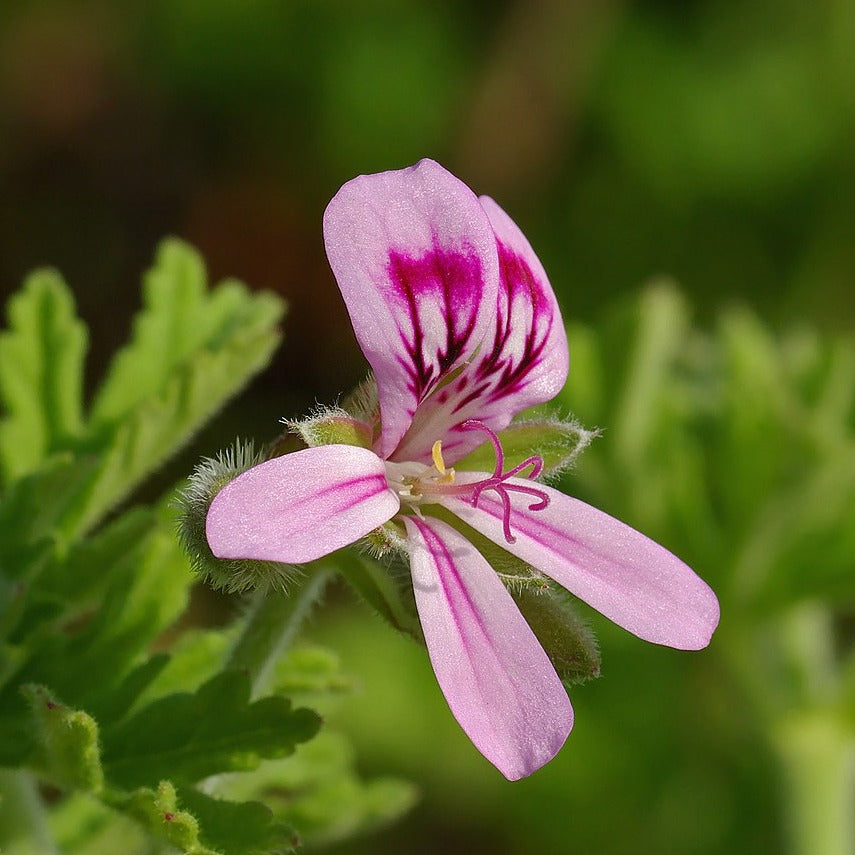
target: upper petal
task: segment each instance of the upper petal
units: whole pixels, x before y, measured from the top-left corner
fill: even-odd
[[[498,284],[498,257],[493,230],[481,204],[469,188],[434,161],[423,160],[411,168],[355,178],[344,185],[329,204],[323,218],[326,252],[349,312],[356,335],[377,380],[382,423],[379,452],[384,458],[393,452],[409,426],[417,407],[442,378],[472,355],[494,317]]]
[[[208,512],[206,524],[207,539],[213,553],[220,558],[237,558],[299,563],[311,561],[353,542],[392,517],[399,509],[399,498],[388,488],[383,461],[369,450],[346,445],[328,445],[300,451],[270,460],[248,470],[226,485],[215,497]]]
[[[480,201],[491,222],[497,245],[500,275],[497,304],[488,330],[474,359],[454,380],[435,392],[421,405],[397,455],[401,459],[423,460],[428,458],[433,441],[442,436],[444,455],[452,463],[479,445],[484,436],[460,430],[458,426],[467,419],[477,419],[495,431],[503,430],[518,412],[553,398],[565,384],[568,370],[568,348],[565,330],[558,305],[544,268],[520,229],[498,204],[489,197],[481,196]]]
[[[511,511],[510,528],[517,541],[508,544],[503,531],[504,508],[501,500],[494,492],[482,492],[477,508],[456,497],[441,497],[443,505],[500,546],[540,570],[619,625],[643,639],[681,649],[699,649],[707,646],[719,619],[719,606],[714,592],[687,565],[663,547],[623,523],[585,503],[538,483],[535,487],[547,495],[550,503],[544,510],[529,510],[533,497],[510,491]],[[511,477],[507,482],[531,488],[533,482]]]
[[[549,659],[499,578],[481,554],[461,535],[445,523],[435,519],[406,517],[405,521],[411,546],[411,566],[416,602],[433,669],[454,716],[480,752],[512,781],[532,773],[555,755],[564,742],[573,724],[573,711],[565,691]]]

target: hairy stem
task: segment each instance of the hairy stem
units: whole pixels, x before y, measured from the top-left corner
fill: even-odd
[[[241,634],[232,650],[227,663],[228,667],[247,670],[252,680],[253,697],[267,689],[274,664],[293,641],[302,623],[322,594],[326,585],[332,574],[332,568],[319,562],[306,569],[306,574],[296,580],[287,594],[259,590],[254,595]]]

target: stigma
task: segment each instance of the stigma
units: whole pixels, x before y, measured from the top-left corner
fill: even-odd
[[[530,497],[532,501],[528,505],[528,511],[544,510],[549,505],[549,497],[543,489],[508,481],[515,476],[534,481],[543,471],[543,458],[532,456],[504,472],[504,452],[497,434],[479,420],[467,420],[458,426],[463,430],[478,430],[486,434],[494,450],[496,461],[493,473],[474,481],[456,482],[455,470],[447,466],[442,455],[442,439],[434,441],[431,451],[432,465],[416,462],[402,463],[386,461],[386,475],[389,486],[399,497],[403,508],[408,508],[419,515],[419,505],[434,503],[442,497],[454,496],[476,507],[483,492],[492,491],[501,499],[503,532],[506,541],[513,544],[516,540],[511,527],[511,515],[512,509],[510,493],[517,493]]]

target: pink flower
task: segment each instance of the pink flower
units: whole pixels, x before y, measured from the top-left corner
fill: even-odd
[[[376,378],[380,424],[363,426],[372,448],[336,444],[313,447],[264,462],[236,478],[215,497],[207,516],[207,539],[216,557],[306,563],[354,542],[394,518],[405,529],[416,604],[435,675],[453,713],[476,747],[510,780],[528,775],[556,755],[574,724],[569,698],[549,659],[492,566],[449,520],[458,519],[537,569],[641,639],[682,649],[706,647],[720,615],[715,594],[687,565],[648,538],[607,515],[536,481],[543,463],[535,456],[506,471],[499,434],[522,409],[550,400],[564,386],[568,368],[567,342],[557,303],[542,266],[521,231],[492,199],[480,197],[434,161],[424,160],[411,168],[356,178],[344,185],[328,206],[323,223],[327,253],[359,341]],[[493,472],[455,472],[450,466],[487,440],[494,444],[497,462]]]

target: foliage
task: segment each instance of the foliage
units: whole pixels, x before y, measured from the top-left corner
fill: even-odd
[[[83,373],[87,334],[63,280],[53,270],[34,273],[8,305],[9,330],[0,334],[0,688],[0,766],[21,769],[18,779],[2,774],[7,811],[15,811],[14,797],[34,774],[61,794],[48,819],[66,853],[86,853],[103,844],[131,818],[136,828],[121,851],[147,851],[146,835],[194,855],[285,852],[297,845],[302,805],[322,800],[306,827],[315,836],[352,832],[395,815],[413,801],[409,787],[394,781],[364,784],[349,771],[350,803],[341,805],[325,797],[330,776],[342,771],[346,748],[291,758],[297,746],[313,739],[321,723],[317,713],[288,699],[311,687],[313,704],[348,687],[329,655],[293,652],[276,665],[294,631],[279,626],[283,642],[266,652],[273,677],[267,686],[233,657],[241,639],[253,630],[251,609],[227,632],[186,633],[177,622],[186,610],[194,578],[175,535],[172,492],[150,507],[126,504],[144,478],[171,456],[266,363],[279,341],[280,300],[228,280],[208,291],[203,263],[192,249],[175,240],[164,242],[144,283],[144,303],[130,343],[117,353],[87,408],[83,398]],[[260,768],[276,768],[296,795],[273,809],[255,800],[267,791],[249,783]],[[27,841],[12,831],[1,840],[6,852],[26,851]],[[226,772],[237,797],[230,800],[216,785]],[[277,775],[266,774],[265,787],[276,788]]]

